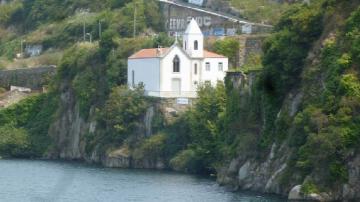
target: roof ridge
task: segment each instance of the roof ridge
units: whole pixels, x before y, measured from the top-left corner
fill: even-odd
[[[133,59],[150,58],[162,58],[166,56],[171,50],[172,48],[177,47],[181,50],[182,50],[184,54],[190,58],[186,52],[180,47],[178,45],[174,45],[170,47],[161,48],[150,48],[142,49],[138,51],[129,57],[129,59]],[[204,52],[203,57],[199,57],[202,58],[226,58],[226,56],[219,54],[215,52],[204,49]],[[160,49],[162,52],[159,53],[158,50]]]

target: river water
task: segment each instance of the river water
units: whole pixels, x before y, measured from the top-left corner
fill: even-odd
[[[16,160],[0,160],[0,201],[9,202],[75,202],[238,202],[283,202],[287,200],[271,196],[258,195],[253,193],[239,192],[230,192],[219,186],[212,180],[195,176],[168,172],[137,170],[111,169],[87,165],[80,163],[75,163],[44,161]]]

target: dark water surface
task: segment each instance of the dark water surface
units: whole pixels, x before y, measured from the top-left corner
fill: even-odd
[[[194,176],[169,172],[134,170],[112,169],[90,166],[79,163],[73,163],[46,161],[14,160],[0,160],[0,201],[11,202],[25,202],[29,201],[34,202],[100,202],[235,202],[239,201],[244,202],[284,202],[285,200],[271,196],[264,196],[251,193],[235,192],[236,193],[226,191],[223,187],[218,186],[213,180],[206,179]]]

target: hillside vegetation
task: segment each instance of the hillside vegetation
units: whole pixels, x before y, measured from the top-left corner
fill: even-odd
[[[9,33],[0,46],[0,53],[5,57],[12,55],[19,43],[19,36],[30,37],[44,32],[46,37],[39,38],[47,49],[66,49],[59,63],[57,78],[51,83],[49,93],[30,98],[10,108],[0,111],[0,155],[18,157],[33,157],[48,156],[56,158],[96,160],[119,148],[134,161],[163,159],[165,166],[180,171],[203,174],[218,174],[219,181],[243,188],[286,195],[296,185],[302,185],[301,193],[305,195],[313,193],[326,195],[334,200],[360,199],[358,165],[360,138],[360,69],[360,3],[356,0],[322,0],[310,5],[294,4],[282,16],[264,45],[263,70],[255,76],[247,75],[252,80],[241,86],[236,86],[230,78],[214,87],[205,84],[199,88],[199,99],[186,113],[178,114],[174,121],[167,123],[163,114],[157,111],[152,125],[153,135],[147,138],[142,134],[144,117],[150,106],[156,106],[158,100],[143,96],[143,86],[139,86],[134,90],[129,90],[126,85],[126,58],[135,51],[141,48],[170,45],[173,41],[162,34],[152,37],[145,36],[154,31],[161,31],[161,17],[149,12],[158,9],[154,1],[137,1],[139,6],[139,36],[132,38],[131,16],[135,2],[110,1],[106,3],[79,1],[62,3],[34,0],[27,6],[21,1],[14,1],[8,5],[11,14],[2,16],[2,27],[8,32],[15,25],[14,39]],[[81,42],[82,15],[87,15],[96,43]],[[98,19],[107,19],[101,39],[96,37]],[[54,6],[69,6],[70,16],[65,16],[52,10]],[[218,49],[226,53],[233,44],[226,39],[224,44],[217,44]],[[85,5],[92,6],[93,12],[75,12]],[[34,24],[19,20],[22,16],[33,17]],[[74,137],[80,139],[77,148],[73,148]],[[36,5],[46,6],[36,12]],[[101,12],[96,10],[104,7],[109,10]],[[62,32],[50,31],[44,31],[49,28]]]
[[[137,0],[132,1],[128,0],[112,1],[114,0],[100,1],[91,1],[87,0],[77,1],[59,1],[53,0],[49,1],[35,0],[11,0],[8,4],[0,5],[0,67],[5,67],[19,65],[24,66],[28,66],[32,64],[56,64],[61,57],[63,50],[71,46],[76,43],[90,40],[90,34],[93,41],[98,41],[102,33],[112,33],[114,39],[133,36],[133,19],[136,6],[136,16],[137,20],[136,27],[137,32],[136,35],[149,36],[162,31],[163,24],[157,1],[153,0],[149,1]],[[41,57],[37,57],[24,60],[18,59],[15,64],[12,64],[17,53],[21,53],[21,45],[23,41],[23,49],[29,45],[42,45],[45,52]],[[85,33],[89,33],[84,36],[84,25],[85,27]]]
[[[287,10],[290,7],[288,3],[279,3],[275,1],[267,0],[228,0],[231,6],[235,8],[240,11],[241,16],[242,16],[248,19],[248,20],[260,23],[262,22],[266,24],[270,24],[273,25],[277,23],[277,22],[280,18],[283,12]]]

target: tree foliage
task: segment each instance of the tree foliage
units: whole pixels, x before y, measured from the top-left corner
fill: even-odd
[[[140,86],[134,90],[130,90],[125,86],[120,86],[114,88],[111,93],[109,98],[104,108],[104,112],[102,114],[102,118],[106,124],[108,132],[108,136],[110,140],[119,142],[120,143],[137,130],[139,124],[140,118],[144,115],[146,110],[148,106],[148,102],[144,96],[144,89]]]

